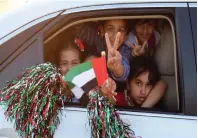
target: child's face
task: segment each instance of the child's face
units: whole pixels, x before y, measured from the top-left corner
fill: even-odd
[[[144,41],[148,41],[148,40],[152,34],[154,30],[155,24],[154,26],[154,22],[155,21],[151,20],[147,22],[144,22],[144,20],[141,20],[137,22],[135,26],[135,31],[137,39],[142,43],[146,42]]]
[[[147,71],[145,72],[144,72],[137,77],[132,79],[129,83],[128,86],[129,91],[129,95],[131,99],[134,103],[134,104],[139,105],[141,105],[144,101],[148,95],[152,88],[152,86],[148,78],[149,78],[149,72]]]
[[[78,50],[74,49],[64,49],[66,50],[62,50],[60,53],[60,62],[59,60],[60,71],[62,75],[66,75],[66,74],[69,70],[69,69],[78,64],[80,64],[80,54]]]
[[[117,20],[109,20],[105,22],[104,27],[104,31],[106,34],[107,32],[112,46],[114,45],[115,38],[117,33],[120,32],[121,34],[119,41],[118,49],[122,44],[123,44],[126,37],[127,27],[126,29],[126,24],[125,20],[119,19],[115,19]]]

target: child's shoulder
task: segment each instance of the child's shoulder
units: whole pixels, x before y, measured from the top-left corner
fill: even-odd
[[[128,35],[127,39],[125,40],[124,45],[128,46],[129,48],[129,43],[128,45],[129,42],[135,45],[135,34],[131,31]]]
[[[124,43],[123,43],[118,50],[121,54],[126,54],[131,52],[132,48],[128,45],[127,45]]]

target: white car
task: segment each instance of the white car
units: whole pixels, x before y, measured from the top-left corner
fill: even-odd
[[[197,59],[197,1],[159,0],[155,0],[151,1],[143,0],[92,1],[69,2],[66,0],[56,0],[52,1],[26,4],[24,7],[0,17],[0,89],[4,86],[8,80],[11,80],[23,71],[22,68],[30,67],[34,65],[48,61],[54,62],[54,52],[62,35],[71,35],[68,30],[77,25],[91,21],[96,22],[109,19],[125,19],[130,20],[146,18],[158,20],[158,29],[161,33],[161,39],[156,54],[155,58],[158,64],[161,76],[168,83],[168,89],[162,101],[167,110],[162,110],[139,108],[141,109],[131,108],[118,108],[119,113],[124,121],[131,124],[131,129],[134,130],[136,136],[140,136],[144,138],[195,138],[197,131],[197,82],[196,84],[197,69],[196,65]],[[61,118],[61,122],[55,133],[55,138],[90,138],[90,129],[86,109],[87,108],[76,105],[66,107]],[[0,109],[0,138],[18,137],[13,128],[13,124],[6,121],[3,114],[3,109]]]

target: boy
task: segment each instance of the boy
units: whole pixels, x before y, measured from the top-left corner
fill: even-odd
[[[121,19],[116,19],[114,20],[108,20],[104,22],[103,29],[105,33],[106,46],[106,50],[108,53],[108,55],[107,66],[113,79],[120,82],[124,82],[127,78],[129,74],[130,67],[129,62],[131,57],[130,52],[131,54],[131,48],[123,44],[126,38],[127,30],[127,28],[126,21]]]

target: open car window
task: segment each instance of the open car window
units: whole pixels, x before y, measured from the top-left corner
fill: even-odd
[[[146,16],[126,16],[128,17],[122,16],[109,17],[93,18],[89,18],[87,22],[82,21],[74,22],[63,27],[59,29],[59,34],[52,38],[49,34],[50,31],[46,32],[46,38],[44,42],[44,61],[48,61],[53,63],[59,66],[58,59],[59,61],[60,55],[57,54],[67,41],[75,41],[75,38],[84,30],[83,27],[88,27],[87,31],[88,30],[93,30],[94,27],[98,33],[98,35],[101,35],[100,28],[102,23],[107,20],[114,19],[125,19],[129,27],[127,35],[133,31],[134,25],[135,20],[155,20],[156,22],[155,28],[156,38],[156,52],[154,55],[154,59],[156,62],[160,73],[161,79],[167,83],[168,87],[164,96],[160,101],[160,105],[153,109],[159,111],[168,111],[179,112],[179,98],[177,78],[177,71],[176,67],[177,63],[176,54],[176,43],[174,29],[175,28],[173,20],[169,16],[157,15],[148,15]],[[87,32],[88,35],[83,38],[91,41],[95,38],[91,37]],[[95,55],[94,49],[95,51],[98,48],[94,48],[87,54],[90,55]],[[121,108],[130,109],[130,107],[128,106],[123,107],[117,106]],[[82,55],[83,54],[87,55],[86,50]],[[88,100],[87,98],[83,100]],[[77,103],[73,105],[78,105]],[[54,28],[50,29],[53,30]],[[89,26],[87,26],[90,25],[90,29]],[[58,26],[55,27],[58,28]]]

